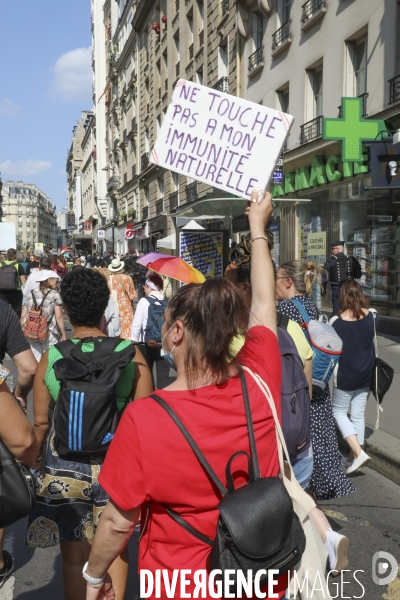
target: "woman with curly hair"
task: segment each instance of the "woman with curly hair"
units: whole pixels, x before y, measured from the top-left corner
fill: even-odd
[[[85,600],[86,585],[81,575],[83,566],[88,559],[91,543],[101,514],[110,498],[97,481],[105,455],[94,454],[89,457],[66,459],[58,456],[54,442],[54,432],[50,432],[48,443],[44,444],[49,427],[48,410],[50,402],[57,400],[61,385],[55,374],[54,365],[62,356],[57,344],[44,354],[37,371],[34,386],[34,428],[39,445],[39,452],[35,468],[41,467],[41,459],[45,462],[37,479],[37,503],[30,515],[27,537],[28,546],[46,548],[60,544],[63,563],[64,585],[64,596],[66,600]],[[110,294],[106,279],[96,270],[79,268],[65,276],[61,284],[61,297],[73,329],[72,342],[77,344],[81,339],[83,352],[94,352],[94,342],[106,337],[100,329],[100,322],[109,300]],[[135,359],[123,369],[116,385],[115,392],[118,411],[122,413],[131,398],[135,399],[148,395],[153,389],[149,370],[140,350],[136,350]],[[128,569],[128,554],[125,548],[109,568],[118,589],[118,597],[122,599],[125,592]],[[132,343],[122,339],[114,352],[120,352]],[[47,450],[41,455],[47,445]]]

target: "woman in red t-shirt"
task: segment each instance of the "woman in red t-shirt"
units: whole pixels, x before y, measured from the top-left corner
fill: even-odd
[[[157,394],[172,407],[187,428],[220,480],[225,481],[225,467],[232,454],[240,450],[250,452],[243,397],[237,365],[246,365],[261,376],[268,385],[280,414],[281,362],[276,333],[275,279],[264,228],[272,212],[272,199],[268,192],[258,203],[258,193],[254,191],[247,209],[253,246],[251,280],[253,294],[250,317],[242,294],[225,278],[213,278],[200,285],[183,286],[172,298],[166,311],[162,334],[166,361],[177,368],[177,381]],[[171,582],[174,569],[190,569],[186,592],[192,596],[195,586],[193,572],[205,568],[210,547],[177,524],[167,513],[164,506],[178,513],[189,525],[214,540],[219,513],[216,507],[222,496],[207,475],[180,431],[166,412],[152,398],[143,398],[130,405],[125,412],[107,455],[99,480],[111,499],[103,513],[95,537],[89,561],[83,570],[88,581],[87,600],[114,598],[111,579],[106,573],[109,566],[125,546],[141,514],[145,521],[146,507],[150,507],[139,549],[139,568],[153,572],[166,569]],[[279,470],[274,420],[264,395],[251,377],[246,376],[261,474],[265,477],[278,475]],[[236,488],[247,482],[247,463],[242,456],[234,462],[233,473]],[[236,360],[231,361],[230,346],[233,338],[247,331],[246,341]],[[287,577],[282,576],[274,589],[282,598],[287,582]],[[184,597],[180,590],[181,576],[173,597]],[[161,598],[167,598],[165,587],[161,582]]]

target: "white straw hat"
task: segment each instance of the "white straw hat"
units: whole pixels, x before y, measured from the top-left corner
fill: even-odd
[[[108,267],[109,271],[115,273],[123,270],[125,265],[124,261],[122,261],[118,258],[116,258],[112,260],[110,265]]]

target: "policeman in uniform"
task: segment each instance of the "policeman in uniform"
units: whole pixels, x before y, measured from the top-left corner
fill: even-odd
[[[347,256],[344,252],[344,241],[337,241],[331,244],[332,250],[332,257],[325,263],[324,268],[327,272],[328,276],[328,280],[323,285],[326,292],[327,282],[330,281],[331,286],[333,313],[337,314],[339,310],[339,306],[338,301],[340,285],[342,282],[348,279],[359,279],[362,275],[362,269],[358,260],[353,256]]]

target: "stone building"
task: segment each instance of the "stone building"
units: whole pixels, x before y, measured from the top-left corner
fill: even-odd
[[[33,249],[36,242],[46,244],[48,248],[51,243],[55,248],[57,241],[56,236],[57,228],[56,207],[51,203],[51,199],[34,184],[17,181],[8,180],[3,184],[2,195],[3,222],[14,222],[15,226],[17,241],[17,246],[23,249]]]

